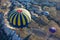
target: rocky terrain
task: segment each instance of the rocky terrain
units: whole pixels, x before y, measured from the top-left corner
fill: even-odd
[[[16,1],[16,0],[13,0],[13,1],[11,0],[11,2],[12,3],[11,6],[9,10],[9,7],[5,9],[6,11],[1,10],[4,13],[5,16],[4,17],[6,17],[7,13],[9,12],[10,9],[11,9],[11,7],[15,7],[16,8],[16,7],[24,8],[27,9],[31,13],[32,21],[29,25],[30,28],[24,28],[23,31],[20,31],[20,29],[17,30],[17,29],[12,29],[12,30],[15,30],[17,34],[20,35],[22,39],[27,38],[26,40],[60,40],[60,11],[59,10],[56,10],[56,6],[54,6],[55,4],[53,3],[53,7],[52,4],[43,0],[40,1],[40,0],[31,0],[29,1],[29,0],[18,0]],[[53,34],[51,32],[52,36],[50,38],[49,35],[50,35],[50,32],[49,32],[49,27],[55,27],[57,29],[57,32]],[[50,17],[47,17],[46,15],[42,15],[41,12],[43,12],[44,10],[49,12],[49,15]],[[42,9],[42,8],[44,6],[45,8]],[[5,22],[8,22],[5,20]],[[15,9],[13,8],[12,10]],[[50,4],[49,6],[48,4]],[[12,5],[15,5],[15,6]],[[9,3],[10,4],[10,3]],[[45,3],[46,3],[46,4]],[[47,4],[48,3],[48,4]],[[46,7],[45,6],[46,6]],[[5,18],[6,19],[6,18]]]

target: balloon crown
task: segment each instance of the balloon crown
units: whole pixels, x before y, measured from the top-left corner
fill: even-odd
[[[18,13],[21,13],[23,11],[21,10],[17,10]]]

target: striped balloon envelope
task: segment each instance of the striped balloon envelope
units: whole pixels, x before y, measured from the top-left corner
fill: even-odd
[[[8,15],[8,21],[11,26],[17,28],[21,28],[29,26],[28,25],[31,21],[31,16],[29,12],[25,9],[21,8],[18,8],[14,9],[14,10],[9,12]]]

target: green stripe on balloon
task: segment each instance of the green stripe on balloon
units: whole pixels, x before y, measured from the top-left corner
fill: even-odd
[[[9,18],[16,12],[14,11],[10,11],[12,12],[8,14],[10,14],[9,17]]]
[[[10,23],[12,23],[12,19],[15,14],[16,16],[16,13],[14,14],[10,17]]]
[[[18,26],[22,25],[21,24],[20,19],[20,15],[18,13]]]
[[[13,24],[16,25],[16,21],[17,13],[13,19]]]
[[[26,24],[23,14],[22,16],[22,21],[25,26]]]

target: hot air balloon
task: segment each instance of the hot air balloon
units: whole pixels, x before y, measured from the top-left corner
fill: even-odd
[[[49,12],[48,11],[44,11],[43,15],[44,14],[46,16],[50,15],[49,14]]]
[[[55,27],[51,27],[50,29],[49,27],[49,32],[54,33],[56,32],[56,28]]]
[[[56,33],[56,28],[54,27],[50,27],[48,30],[50,31],[47,33],[46,40],[48,40],[53,36],[54,36],[55,31]]]
[[[41,15],[49,16],[49,12],[48,11],[45,11],[41,12]]]
[[[25,9],[21,8],[17,8],[13,10],[8,13],[8,18],[7,18],[10,25],[15,28],[19,28],[28,27],[28,25],[31,21],[31,16],[29,12]]]

